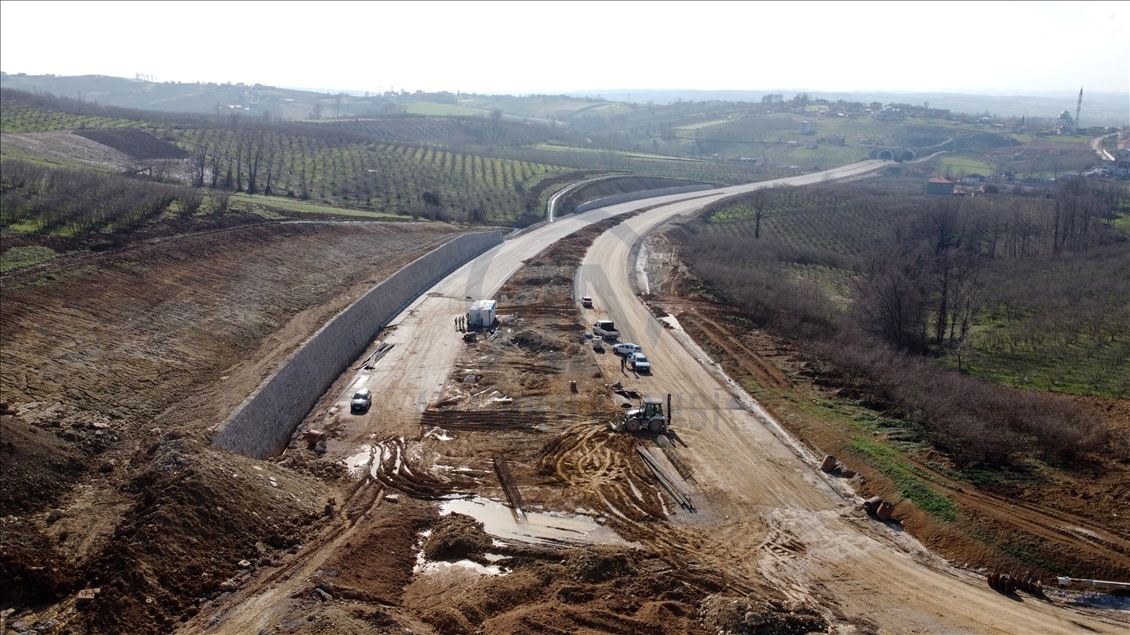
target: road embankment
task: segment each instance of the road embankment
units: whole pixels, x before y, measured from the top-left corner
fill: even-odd
[[[437,282],[468,261],[502,242],[502,232],[494,231],[462,235],[403,267],[336,316],[316,333],[255,390],[221,425],[214,445],[254,458],[265,458],[276,454],[286,447],[293,432],[324,392],[352,361],[362,353],[379,330],[413,300]]]

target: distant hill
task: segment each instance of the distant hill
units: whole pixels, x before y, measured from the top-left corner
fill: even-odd
[[[383,98],[346,95],[339,97],[329,94],[259,85],[136,81],[124,78],[96,75],[72,76],[9,74],[0,74],[0,86],[33,92],[46,92],[59,96],[82,99],[103,105],[168,112],[209,113],[239,110],[252,115],[267,115],[278,118],[295,119],[363,116],[379,113],[384,102]]]
[[[984,95],[933,92],[830,92],[814,90],[788,89],[749,91],[737,90],[624,89],[619,88],[571,92],[569,96],[578,98],[599,96],[607,100],[626,101],[630,98],[633,103],[668,104],[679,100],[701,102],[709,101],[758,102],[767,94],[783,94],[786,100],[797,93],[806,92],[813,98],[822,98],[832,101],[843,100],[853,102],[907,103],[917,105],[929,102],[931,107],[972,114],[986,112],[999,116],[1020,116],[1053,118],[1066,109],[1074,116],[1078,89],[1055,92],[1044,92],[1032,96]],[[1130,93],[1088,92],[1085,89],[1081,117],[1085,126],[1120,126],[1130,123]]]

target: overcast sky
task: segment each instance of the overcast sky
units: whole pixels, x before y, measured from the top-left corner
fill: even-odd
[[[278,86],[365,90],[443,90],[488,93],[556,93],[580,90],[650,88],[763,90],[776,89],[1030,93],[1061,90],[1130,91],[1130,2],[1010,3],[665,3],[370,3],[109,3],[0,2],[0,68],[7,73],[132,76],[140,71],[161,80],[263,83]]]

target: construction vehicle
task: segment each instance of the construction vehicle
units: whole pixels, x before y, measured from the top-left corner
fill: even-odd
[[[644,397],[641,401],[640,408],[632,409],[625,413],[623,428],[630,433],[645,430],[655,433],[665,433],[669,428],[669,419],[664,413],[662,400],[657,397]],[[671,395],[667,395],[667,412],[670,412]]]

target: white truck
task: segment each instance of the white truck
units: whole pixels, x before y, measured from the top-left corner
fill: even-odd
[[[619,337],[620,333],[615,327],[614,322],[610,320],[600,320],[593,324],[593,332],[594,336],[602,336],[605,341],[610,341],[615,340]]]

